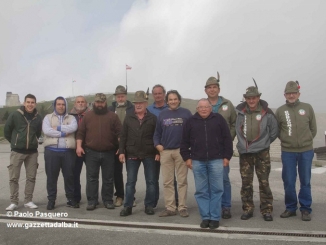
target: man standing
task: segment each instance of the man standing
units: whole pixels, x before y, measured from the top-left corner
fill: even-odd
[[[116,114],[108,110],[106,96],[102,93],[96,93],[94,102],[93,109],[84,116],[77,133],[77,146],[76,153],[80,158],[85,153],[86,175],[87,181],[86,192],[88,204],[86,209],[90,211],[95,209],[98,204],[99,172],[101,168],[102,174],[102,189],[101,193],[104,206],[108,209],[114,209],[115,207],[113,203],[114,161],[115,150],[117,146],[119,137],[121,130],[121,122]]]
[[[134,112],[129,115],[127,115],[124,121],[119,146],[119,159],[121,163],[126,163],[127,177],[125,201],[124,202],[124,209],[120,212],[120,216],[127,216],[132,214],[132,209],[138,172],[141,162],[143,162],[146,185],[146,196],[144,201],[145,207],[145,213],[152,216],[154,213],[155,198],[156,168],[155,161],[159,161],[159,156],[157,151],[154,146],[153,137],[157,120],[155,116],[146,109],[148,104],[147,100],[147,96],[144,91],[138,91],[135,93],[134,102],[135,108]]]
[[[171,90],[166,94],[166,99],[169,109],[161,112],[158,117],[154,137],[154,145],[160,153],[160,159],[163,176],[165,210],[160,213],[159,217],[164,217],[171,216],[176,214],[175,210],[177,208],[181,217],[189,217],[186,204],[187,194],[187,177],[188,169],[180,154],[180,144],[182,136],[183,124],[192,116],[191,112],[187,109],[180,107],[181,101],[181,95],[175,90]],[[179,205],[177,207],[175,201],[175,191],[174,184],[175,174],[178,183]]]
[[[183,133],[180,149],[181,154],[188,167],[193,170],[196,190],[195,195],[202,221],[199,227],[206,228],[215,229],[219,227],[219,222],[221,214],[221,205],[223,190],[223,165],[227,164],[232,157],[233,151],[232,141],[228,125],[221,115],[217,113],[212,113],[212,107],[207,99],[200,99],[197,105],[197,112],[184,124]]]
[[[208,100],[212,106],[213,113],[217,113],[221,114],[226,121],[230,130],[232,140],[234,140],[236,133],[235,131],[236,115],[235,109],[232,102],[219,95],[220,91],[220,85],[219,80],[220,82],[219,72],[217,78],[213,77],[208,78],[205,87],[205,92],[208,96]],[[230,168],[228,164],[222,169],[224,170],[223,175],[223,180],[224,190],[222,198],[222,218],[227,219],[231,218],[231,185],[229,177]]]
[[[11,144],[10,166],[8,166],[11,204],[5,210],[10,211],[17,209],[19,200],[19,179],[23,161],[25,166],[26,174],[25,195],[24,206],[32,209],[39,208],[32,201],[38,165],[37,161],[38,153],[38,139],[41,135],[42,127],[42,120],[36,109],[36,97],[31,94],[27,94],[25,97],[23,106],[10,114],[6,122],[4,129],[4,136]]]
[[[127,100],[127,91],[124,86],[118,85],[120,86],[117,86],[114,94],[115,98],[116,101],[112,102],[112,105],[107,109],[112,112],[116,113],[120,120],[123,125],[123,123],[127,113],[128,114],[134,111],[134,107],[132,103],[131,102]],[[114,172],[114,183],[116,191],[114,195],[116,196],[116,200],[115,205],[117,207],[122,206],[124,198],[124,194],[123,171],[123,165],[119,160],[119,156],[117,151],[115,155]],[[116,150],[118,151],[118,147]]]
[[[272,221],[273,201],[273,196],[269,184],[269,176],[271,168],[269,151],[270,145],[276,138],[278,134],[277,122],[274,114],[268,107],[268,103],[265,101],[260,99],[261,93],[259,93],[258,88],[252,86],[247,88],[246,92],[244,95],[245,101],[236,107],[238,113],[236,123],[236,132],[238,140],[237,146],[240,156],[240,170],[242,181],[241,195],[243,212],[241,219],[243,220],[247,220],[253,216],[254,209],[253,196],[253,180],[254,170],[255,168],[259,183],[260,203],[260,211],[265,221]]]
[[[78,206],[81,200],[81,190],[80,177],[83,165],[85,161],[85,157],[84,156],[78,157],[80,156],[76,156],[76,158],[74,170],[74,195],[76,203]],[[69,114],[74,116],[79,126],[84,116],[90,109],[87,105],[87,102],[84,96],[76,96],[74,106],[70,112],[71,113]],[[67,206],[71,206],[71,204],[68,200],[67,205]]]
[[[54,112],[45,116],[42,127],[45,136],[44,139],[44,145],[45,149],[44,153],[45,165],[45,169],[47,177],[47,183],[48,201],[47,210],[54,210],[55,202],[57,195],[57,183],[59,174],[61,168],[63,174],[66,196],[70,207],[79,208],[74,197],[74,168],[76,155],[75,150],[76,146],[75,135],[78,126],[75,117],[67,113],[68,109],[66,100],[60,96],[53,101]]]
[[[158,84],[153,86],[152,91],[152,95],[154,100],[153,104],[152,104],[147,107],[148,111],[155,115],[157,118],[161,111],[162,111],[167,108],[168,108],[168,106],[165,101],[166,92],[165,88],[162,85]],[[155,196],[155,203],[154,207],[156,207],[159,199],[159,185],[160,167],[160,163],[159,161],[155,161],[156,167],[156,184],[155,191],[156,189]],[[176,202],[177,200],[177,191],[176,193]]]
[[[296,215],[297,205],[299,199],[301,215],[302,214],[302,221],[311,221],[311,207],[312,201],[310,179],[311,181],[311,172],[312,160],[314,155],[313,146],[313,139],[316,135],[317,131],[316,121],[314,111],[310,104],[304,103],[299,101],[300,94],[299,90],[300,88],[298,83],[291,81],[286,84],[284,95],[287,103],[278,108],[276,112],[276,116],[278,123],[280,132],[279,136],[281,141],[281,155],[283,168],[282,169],[282,177],[284,185],[285,195],[285,202],[286,210],[281,214],[280,218],[287,218]],[[298,169],[300,184],[300,190],[297,200],[296,187],[297,168]]]

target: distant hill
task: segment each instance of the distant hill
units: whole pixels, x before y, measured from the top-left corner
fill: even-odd
[[[316,113],[317,126],[318,130],[317,135],[314,140],[314,147],[325,146],[325,142],[326,120],[326,113]],[[46,101],[44,102],[39,102],[37,105],[37,109],[43,117],[47,114],[53,111],[52,105],[53,101]],[[192,113],[196,113],[196,109],[197,100],[182,98],[181,106],[189,109]],[[8,107],[0,108],[0,124],[5,122],[2,122],[2,118],[6,111],[11,112],[20,107],[18,106],[14,107]],[[108,94],[106,94],[108,103],[110,106],[114,98],[113,92]],[[66,98],[68,102],[68,110],[72,109],[74,102],[74,98]],[[94,102],[95,93],[90,95],[84,95],[88,102]],[[135,93],[128,93],[128,100],[132,101]],[[150,93],[149,98],[149,104],[153,103],[152,95]],[[274,111],[276,109],[271,109]]]

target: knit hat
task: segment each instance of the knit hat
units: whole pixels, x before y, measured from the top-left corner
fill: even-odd
[[[289,81],[286,85],[284,92],[285,93],[295,93],[299,92],[300,87],[299,84],[293,81]]]
[[[101,93],[97,93],[95,96],[95,97],[94,101],[97,102],[105,102],[106,101],[106,97],[105,94]]]
[[[114,95],[121,94],[127,94],[127,92],[124,86],[118,85],[115,90],[115,91]]]
[[[147,102],[148,98],[147,94],[143,91],[137,91],[134,96],[134,100],[132,101],[133,103],[142,102]]]
[[[258,88],[254,86],[251,86],[246,89],[246,93],[244,94],[243,95],[244,98],[248,97],[261,96],[261,93],[259,93]]]

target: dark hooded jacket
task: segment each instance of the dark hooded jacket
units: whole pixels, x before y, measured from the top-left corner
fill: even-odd
[[[37,152],[38,144],[38,139],[41,135],[42,127],[42,119],[35,108],[32,113],[26,113],[24,106],[23,106],[18,109],[10,114],[6,122],[4,129],[4,135],[7,140],[11,143],[11,149],[16,152],[23,153],[28,153]]]

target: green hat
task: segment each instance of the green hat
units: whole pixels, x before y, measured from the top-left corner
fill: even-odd
[[[97,102],[105,102],[106,101],[106,97],[105,94],[101,93],[97,93],[95,96],[95,97],[94,101]]]
[[[218,85],[216,86],[221,87],[219,86],[220,76],[218,71],[217,74],[217,78],[213,77],[209,77],[207,81],[206,82],[205,89],[207,86],[214,85]]]
[[[127,94],[127,92],[124,86],[119,85],[119,86],[116,87],[114,95],[121,94]]]
[[[261,96],[261,93],[259,93],[258,88],[254,86],[251,86],[246,89],[246,93],[244,94],[243,95],[244,98],[248,97]]]
[[[216,85],[219,86],[219,81],[214,77],[209,77],[206,83],[205,88],[208,86],[212,85]]]
[[[284,92],[285,93],[295,93],[299,92],[299,88],[300,88],[298,84],[297,83],[293,81],[289,81],[286,85]]]
[[[143,91],[137,91],[134,96],[134,100],[132,101],[133,103],[142,102],[147,102],[148,98],[147,94]]]

